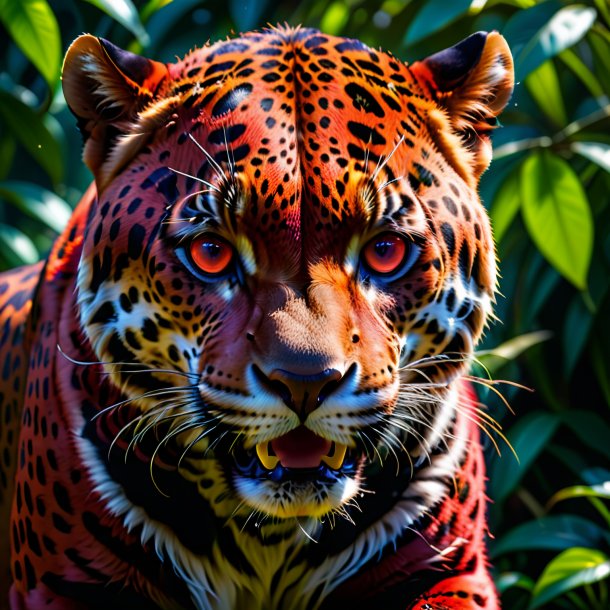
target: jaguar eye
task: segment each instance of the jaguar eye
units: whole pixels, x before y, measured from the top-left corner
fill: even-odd
[[[409,246],[403,237],[394,233],[384,233],[370,240],[362,250],[362,259],[368,270],[376,274],[387,276],[399,270],[404,263],[409,250]]]
[[[220,276],[228,270],[233,262],[234,258],[234,250],[232,246],[223,239],[217,236],[204,234],[193,239],[189,249],[191,260],[198,269],[208,275],[213,276]]]

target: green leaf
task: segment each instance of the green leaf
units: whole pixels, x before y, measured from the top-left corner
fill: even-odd
[[[541,412],[533,412],[524,416],[508,431],[506,435],[518,457],[520,463],[516,464],[513,456],[507,455],[501,459],[493,459],[493,470],[490,470],[489,487],[490,494],[494,501],[499,503],[505,500],[516,488],[531,465],[552,437],[558,426],[559,420],[555,414]]]
[[[529,74],[525,80],[526,87],[540,108],[556,127],[563,127],[567,122],[567,116],[557,73],[553,62],[549,60],[545,62]]]
[[[514,360],[524,352],[533,346],[548,340],[552,337],[552,333],[545,331],[536,331],[512,338],[492,349],[488,350],[483,350],[475,352],[476,359],[481,361],[489,369],[497,369],[501,363],[497,363],[496,360],[507,361]]]
[[[412,45],[422,40],[432,34],[442,29],[457,19],[462,15],[467,12],[473,2],[472,0],[454,0],[450,3],[445,0],[432,0],[421,4],[422,8],[415,16],[412,20],[405,34],[403,41],[405,45]]]
[[[497,191],[490,209],[490,213],[494,235],[496,242],[500,242],[512,223],[520,208],[521,202],[521,195],[519,189],[519,178],[520,167],[518,167],[507,176]]]
[[[516,81],[520,81],[550,58],[575,44],[586,34],[595,22],[596,12],[594,8],[577,5],[563,7],[561,3],[552,0],[537,5],[529,9],[516,12],[506,25],[503,32],[508,41],[513,53]]]
[[[48,84],[50,89],[53,90],[59,78],[61,62],[61,42],[59,26],[53,13],[46,0],[0,0],[0,19],[17,45],[40,72]]]
[[[576,547],[562,552],[548,564],[535,585],[529,609],[532,610],[539,607],[562,594],[573,589],[584,585],[598,582],[610,576],[610,559],[602,552],[595,549],[580,547]]]
[[[575,433],[587,449],[592,449],[597,451],[606,458],[610,462],[610,445],[608,441],[610,438],[610,425],[598,414],[592,411],[581,409],[572,411],[568,411],[562,414],[562,419],[567,426]]]
[[[610,145],[608,144],[596,142],[573,142],[570,146],[573,151],[595,163],[608,172],[610,172]]]
[[[564,514],[543,517],[521,524],[490,544],[492,558],[517,551],[538,550],[562,550],[577,546],[588,546],[595,547],[610,542],[610,536],[607,531],[588,519],[576,515]]]
[[[601,338],[594,335],[591,344],[591,356],[597,380],[600,386],[607,404],[610,406],[610,348],[608,343]],[[610,334],[607,329],[605,334]]]
[[[268,2],[268,0],[229,0],[229,12],[239,31],[245,31],[253,29],[263,24]],[[347,6],[343,7],[349,17],[349,12]],[[334,30],[337,34],[342,28],[342,25],[339,30]],[[337,6],[337,2],[336,4],[331,6]]]
[[[600,98],[604,95],[604,91],[597,77],[572,49],[567,49],[560,54],[559,57],[581,81],[595,98]]]
[[[320,23],[320,27],[322,31],[332,34],[338,34],[343,30],[349,19],[350,11],[347,5],[343,1],[335,2],[331,3],[325,11]]]
[[[0,248],[2,251],[2,256],[6,259],[10,266],[17,266],[34,263],[39,260],[39,254],[34,244],[30,238],[15,227],[0,223]]]
[[[595,74],[604,87],[605,91],[610,90],[610,34],[604,28],[594,28],[588,33],[587,40],[593,54]]]
[[[585,305],[582,293],[577,293],[573,298],[564,317],[563,330],[563,361],[565,374],[569,377],[572,373],[578,361],[587,342],[593,321],[593,317]]]
[[[51,178],[54,183],[59,183],[63,175],[63,165],[61,148],[46,126],[42,118],[28,106],[0,88],[0,115],[5,125],[13,134],[16,138]]]
[[[131,0],[85,0],[89,3],[97,7],[115,20],[132,33],[138,40],[142,46],[146,46],[150,43],[150,39],[141,21],[137,10]]]
[[[143,23],[146,23],[150,17],[163,8],[173,2],[173,0],[149,0],[140,12],[140,18]]]
[[[578,485],[565,488],[554,494],[547,504],[547,509],[549,509],[559,502],[570,499],[581,498],[595,498],[610,499],[610,481],[597,485]]]
[[[5,135],[0,136],[0,179],[4,179],[9,173],[11,169],[15,154],[16,142],[14,137]]]
[[[579,289],[585,289],[587,284],[587,276],[593,248],[593,223],[591,211],[583,188],[578,177],[566,162],[549,151],[543,150],[531,155],[522,165],[521,178],[522,211],[527,230],[540,251],[553,267]]]
[[[44,224],[57,233],[61,232],[67,223],[72,213],[70,206],[62,199],[54,193],[36,185],[25,182],[15,181],[7,181],[0,184],[0,196],[14,204],[20,210]]]
[[[509,589],[514,587],[530,591],[533,589],[534,583],[532,579],[524,574],[516,572],[506,572],[501,574],[500,574],[495,583],[499,592],[502,594]]]

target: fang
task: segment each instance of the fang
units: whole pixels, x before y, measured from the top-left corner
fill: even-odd
[[[256,452],[259,459],[262,464],[265,468],[269,470],[273,470],[277,465],[279,461],[278,457],[271,455],[269,451],[269,447],[270,443],[268,441],[256,444]]]
[[[342,466],[347,450],[347,445],[334,442],[331,448],[331,452],[327,455],[322,457],[322,462],[323,462],[332,469],[337,470]]]

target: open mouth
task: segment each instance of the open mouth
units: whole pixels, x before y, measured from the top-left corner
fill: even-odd
[[[243,476],[270,479],[276,482],[292,480],[303,480],[316,481],[335,480],[341,475],[355,474],[360,460],[346,445],[325,439],[315,434],[302,425],[288,433],[275,439],[257,444],[255,448],[249,450],[242,447],[233,453],[237,471]]]

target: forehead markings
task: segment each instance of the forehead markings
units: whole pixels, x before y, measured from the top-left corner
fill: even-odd
[[[255,36],[250,45],[225,43],[202,59],[203,66],[197,69],[198,74],[212,58],[223,60],[207,66],[202,83],[197,92],[202,110],[205,103],[222,123],[221,127],[205,132],[211,145],[224,144],[223,157],[209,153],[204,143],[197,142],[209,163],[230,163],[235,140],[250,149],[257,133],[275,135],[288,125],[292,128],[292,144],[297,145],[298,162],[293,164],[288,184],[279,183],[272,167],[277,161],[272,145],[249,151],[235,163],[245,160],[239,169],[256,184],[250,186],[249,214],[263,226],[272,214],[281,223],[286,199],[280,200],[277,186],[284,192],[292,185],[294,204],[305,194],[308,205],[300,206],[298,223],[291,223],[299,236],[305,215],[339,216],[341,194],[350,214],[364,215],[365,223],[394,214],[405,215],[412,202],[405,202],[404,186],[384,192],[390,185],[406,180],[404,175],[394,176],[389,161],[401,145],[411,149],[414,142],[407,136],[415,134],[422,114],[410,100],[408,112],[403,109],[404,98],[413,96],[413,92],[405,85],[405,67],[390,57],[375,53],[363,45],[347,49],[343,40],[334,45],[324,36],[276,35]],[[319,133],[334,119],[327,112],[308,121],[307,112],[311,110],[311,90],[314,83],[320,93],[315,100],[323,111],[333,107],[335,116],[347,115],[338,131],[339,139],[325,135],[324,145],[320,147]],[[387,148],[387,125],[370,122],[384,116],[392,112],[396,124],[393,148],[385,154],[379,151],[380,147]],[[353,160],[364,162],[341,171],[330,172],[328,150],[333,149],[333,159],[343,159],[344,152],[351,167]],[[266,59],[259,61],[264,76],[254,85],[244,81],[259,53]],[[381,90],[382,97],[378,102],[368,90],[371,84],[376,85],[376,94]],[[289,120],[278,126],[277,115],[283,111]],[[381,58],[391,67],[385,71],[377,65]],[[380,186],[374,185],[383,170],[385,181]],[[292,97],[286,93],[286,82],[294,83],[291,87]],[[352,182],[359,183],[348,194],[346,186]],[[401,154],[405,168],[414,165]],[[299,168],[304,168],[303,181],[299,180]],[[269,114],[263,123],[260,110]],[[316,145],[325,151],[314,155]],[[236,85],[229,91],[224,91],[230,83]],[[228,60],[230,53],[242,54]],[[301,181],[305,187],[305,193],[300,192]],[[357,147],[354,139],[366,145]],[[372,173],[370,166],[373,161],[376,165]],[[334,74],[325,70],[336,68]],[[350,75],[358,81],[349,82]],[[318,165],[310,162],[317,157]]]

